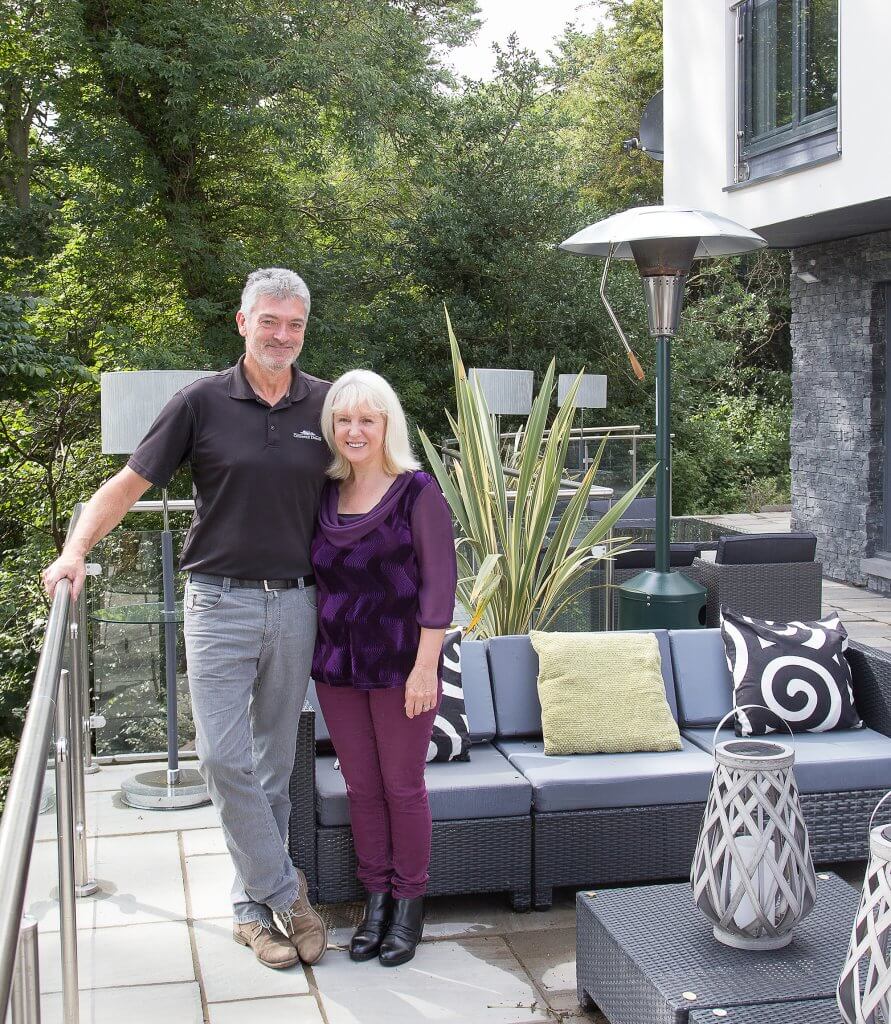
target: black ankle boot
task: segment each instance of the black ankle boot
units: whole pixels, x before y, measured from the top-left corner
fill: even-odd
[[[368,894],[363,919],[350,941],[350,957],[355,961],[366,961],[377,955],[390,921],[393,905],[392,895],[387,892],[375,892]]]
[[[424,913],[422,896],[412,899],[394,899],[391,922],[380,946],[379,960],[383,966],[397,966],[412,959],[422,934]]]

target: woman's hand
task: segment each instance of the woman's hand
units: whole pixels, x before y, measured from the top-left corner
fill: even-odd
[[[424,666],[416,663],[406,682],[405,693],[405,708],[406,714],[409,719],[429,711],[436,707],[438,695],[438,677],[437,666]]]

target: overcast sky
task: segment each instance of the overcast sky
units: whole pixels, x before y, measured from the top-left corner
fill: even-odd
[[[593,0],[478,0],[482,25],[473,45],[452,51],[450,60],[457,73],[474,78],[490,77],[493,67],[492,42],[503,44],[512,32],[517,32],[521,45],[536,52],[540,58],[545,58],[554,38],[560,35],[567,22],[575,21],[579,28],[589,30],[600,20],[599,5]]]

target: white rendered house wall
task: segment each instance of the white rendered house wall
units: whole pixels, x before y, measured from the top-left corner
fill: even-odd
[[[710,209],[755,230],[888,198],[891,190],[891,0],[839,0],[839,84],[838,117],[841,157],[826,163],[783,173],[780,177],[734,186],[734,167],[736,115],[736,16],[727,0],[664,0],[664,117],[665,131],[664,202]]]

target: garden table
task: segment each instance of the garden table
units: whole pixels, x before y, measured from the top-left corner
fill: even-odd
[[[577,990],[580,1004],[587,1009],[596,1005],[612,1024],[690,1024],[723,1019],[714,1009],[727,1011],[727,1019],[743,1024],[765,1024],[782,1021],[786,1024],[819,1024],[839,1021],[823,1003],[834,999],[836,985],[845,957],[860,893],[833,874],[819,874],[815,909],[796,927],[792,943],[783,949],[765,952],[732,949],[716,941],[710,925],[695,908],[689,884],[674,884],[585,892],[577,894]],[[790,1016],[792,1003],[817,1000],[817,1009],[831,1015],[813,1018]],[[785,1007],[758,1009],[759,1004],[790,1004]]]
[[[690,1024],[841,1024],[842,1020],[835,999],[827,999],[742,1006],[726,1009],[690,1011],[689,1018]]]

